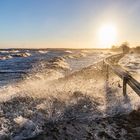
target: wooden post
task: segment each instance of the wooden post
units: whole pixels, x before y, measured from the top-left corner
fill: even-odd
[[[106,65],[106,78],[108,82],[109,76],[109,67],[110,66]]]
[[[105,62],[103,61],[102,67],[102,71],[103,71],[105,66]]]
[[[125,77],[123,77],[123,95],[126,96],[127,88],[127,78]]]

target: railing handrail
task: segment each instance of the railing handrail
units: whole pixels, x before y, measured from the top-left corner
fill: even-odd
[[[125,90],[124,88],[126,88],[126,83],[127,84],[140,96],[140,84],[137,80],[133,78],[129,72],[123,69],[120,65],[111,63],[110,61],[114,58],[118,57],[122,57],[125,55],[123,54],[115,54],[117,55],[113,55],[108,57],[104,59],[104,63],[110,68],[112,69],[114,73],[122,79],[123,79],[123,88],[123,92],[124,90],[126,93],[126,89]],[[126,94],[125,92],[124,94]]]

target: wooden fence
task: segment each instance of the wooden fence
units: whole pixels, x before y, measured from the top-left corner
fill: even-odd
[[[119,59],[123,57],[125,55],[123,54],[116,54],[118,55],[113,55],[104,59],[104,63],[106,67],[107,77],[109,76],[109,71],[108,73],[109,68],[112,69],[113,72],[123,80],[123,94],[126,95],[127,91],[127,83],[140,97],[140,84],[137,80],[133,78],[129,72],[125,70],[119,65],[118,64]]]

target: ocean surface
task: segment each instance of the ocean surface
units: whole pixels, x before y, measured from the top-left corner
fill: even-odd
[[[59,139],[93,139],[98,140],[102,139],[108,140],[112,139],[117,140],[117,139],[128,140],[140,138],[139,122],[140,122],[139,118],[140,113],[134,110],[138,110],[140,105],[140,99],[138,95],[134,93],[130,87],[127,87],[127,96],[123,96],[122,91],[122,80],[109,70],[109,77],[107,80],[105,68],[102,61],[105,58],[113,54],[113,52],[100,50],[69,50],[65,49],[61,50],[55,49],[40,50],[22,49],[11,49],[7,50],[0,50],[0,126],[0,139],[16,140],[35,139],[33,140],[46,139],[50,140]],[[139,75],[139,54],[128,54],[118,62],[133,74]],[[135,128],[136,132],[133,132]]]
[[[79,70],[90,65],[94,64],[94,63],[99,61],[105,57],[105,55],[101,53],[97,52],[95,52],[89,53],[88,51],[76,50],[71,50],[73,51],[67,50],[47,50],[49,51],[43,50],[24,50],[19,49],[15,50],[1,50],[0,53],[0,86],[2,86],[16,82],[20,81],[24,78],[28,76],[28,74],[35,73],[42,70],[42,65],[45,65],[49,60],[53,60],[53,58],[67,56],[64,61],[70,65],[70,66],[69,70],[76,71],[74,70]]]

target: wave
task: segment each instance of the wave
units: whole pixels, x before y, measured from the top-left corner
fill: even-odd
[[[4,60],[11,59],[13,57],[10,55],[6,55],[8,56],[0,56],[0,60]]]
[[[119,64],[129,71],[133,73],[140,73],[140,55],[138,54],[126,54],[128,55],[124,55],[126,56],[122,58],[119,62]]]
[[[31,56],[31,54],[27,52],[23,52],[25,53],[19,53],[11,54],[12,57],[27,57]]]
[[[57,57],[53,58],[53,59],[49,61],[51,66],[49,67],[52,67],[56,69],[57,68],[66,69],[70,69],[70,66],[69,65],[64,58],[65,57]]]
[[[31,56],[31,54],[26,52],[22,53],[19,53],[19,51],[14,51],[13,55],[10,51],[10,53],[8,52],[7,54],[3,55],[0,56],[0,60],[6,60],[11,59],[15,57],[27,57]],[[5,52],[4,51],[4,53],[5,53]]]
[[[67,50],[65,52],[70,54],[74,53],[72,51],[68,50]]]
[[[43,51],[39,50],[38,52],[42,54],[45,54],[49,52],[47,51]]]
[[[78,52],[78,53],[66,55],[65,57],[67,58],[74,59],[72,58],[77,58],[86,57],[87,55],[87,54],[82,52]]]
[[[38,72],[43,73],[45,70],[45,72],[49,70],[57,71],[61,71],[59,72],[63,71],[67,71],[71,69],[69,64],[64,57],[62,57],[58,56],[60,57],[55,57],[47,61],[41,61],[40,63],[40,61],[34,65],[34,67],[31,72],[36,72],[34,73]]]

